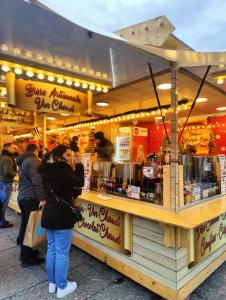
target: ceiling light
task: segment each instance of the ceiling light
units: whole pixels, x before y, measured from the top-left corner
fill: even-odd
[[[71,86],[73,82],[71,80],[67,80],[66,83],[67,85]]]
[[[10,71],[10,67],[8,65],[4,65],[1,67],[2,71],[6,72]]]
[[[108,92],[108,88],[103,88],[103,92],[106,93]]]
[[[43,56],[39,54],[38,53],[37,58],[38,60],[42,61],[43,60]]]
[[[90,90],[95,90],[95,86],[94,85],[90,85],[89,89],[90,87]]]
[[[51,75],[48,76],[48,81],[53,82],[55,79],[55,77]]]
[[[161,120],[163,118],[159,116],[154,118],[157,120]]]
[[[88,86],[86,83],[83,83],[82,86],[82,88],[86,89]]]
[[[14,70],[15,74],[19,75],[23,73],[22,69],[20,67],[16,67]]]
[[[205,98],[197,98],[196,101],[198,103],[205,102],[209,99]]]
[[[222,84],[224,83],[224,79],[223,78],[219,78],[218,80],[217,78],[217,84],[221,85]]]
[[[38,79],[43,80],[45,77],[45,75],[41,73],[40,72],[37,76]]]
[[[26,72],[26,75],[31,78],[32,77],[34,76],[34,72],[30,70]]]
[[[55,120],[57,118],[53,117],[47,117],[48,120]]]
[[[80,82],[78,81],[77,80],[74,84],[75,87],[79,87],[80,86]]]
[[[215,110],[220,111],[222,111],[226,110],[226,107],[219,107]]]
[[[107,102],[97,102],[96,105],[98,106],[105,107],[109,106],[109,103]]]
[[[2,95],[0,96],[4,96],[3,97],[7,95],[7,93],[6,89],[2,89],[0,94]]]
[[[59,84],[63,84],[64,83],[64,79],[60,77],[57,79],[57,81]]]
[[[171,83],[162,83],[164,84],[159,84],[158,87],[158,89],[162,90],[166,90],[171,89]]]
[[[80,70],[85,73],[86,71],[87,73],[87,69],[84,67]]]
[[[63,113],[60,115],[65,116],[69,116],[69,114],[65,114]]]
[[[103,91],[102,90],[102,87],[100,86],[99,86],[95,89],[99,92]]]

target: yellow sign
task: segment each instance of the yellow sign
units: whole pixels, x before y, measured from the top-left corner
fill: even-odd
[[[84,94],[75,90],[71,89],[65,87],[47,83],[30,81],[19,79],[15,81],[16,90],[15,90],[16,106],[21,109],[41,112],[54,113],[61,113],[74,114],[83,113],[85,109],[87,98],[86,94]]]
[[[211,133],[210,129],[206,128],[202,128],[198,129],[186,130],[183,135],[183,139],[184,147],[186,148],[187,145],[192,145],[196,147],[197,149],[197,155],[208,155],[208,150],[209,152],[208,145],[208,144],[210,140],[210,133]]]
[[[31,113],[27,113],[23,111],[17,109],[6,107],[8,108],[0,108],[0,126],[6,126],[19,127],[28,125],[30,126],[34,124],[34,118],[32,114]]]
[[[202,224],[195,229],[195,235],[194,239],[195,243],[195,263],[198,263],[204,259],[212,253],[221,247],[226,243],[226,213],[207,222]]]
[[[80,198],[76,200],[76,204],[79,208],[81,212],[83,217],[83,221],[77,223],[74,230],[117,251],[121,252],[128,255],[131,255],[132,249],[132,216],[119,211],[96,205],[90,202],[84,201]]]

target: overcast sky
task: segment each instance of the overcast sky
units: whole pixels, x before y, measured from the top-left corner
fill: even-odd
[[[226,0],[123,0],[43,0],[47,3],[53,3],[67,12],[67,11],[80,18],[86,20],[107,30],[112,31],[162,15],[166,15],[176,28],[174,34],[194,49],[198,51],[226,50]]]

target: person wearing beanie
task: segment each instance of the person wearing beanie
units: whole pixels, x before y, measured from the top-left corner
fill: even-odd
[[[101,131],[97,132],[94,135],[96,146],[94,150],[99,156],[100,161],[101,160],[108,161],[112,161],[113,156],[115,151],[113,143],[109,140],[105,138],[104,133]]]

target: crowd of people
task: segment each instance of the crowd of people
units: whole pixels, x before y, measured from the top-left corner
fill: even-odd
[[[21,268],[37,265],[44,263],[45,259],[39,256],[39,251],[24,245],[24,239],[31,211],[42,210],[42,215],[41,226],[46,229],[47,245],[46,266],[49,285],[49,293],[57,293],[57,298],[62,298],[76,290],[77,286],[76,282],[69,282],[67,278],[69,258],[72,236],[72,230],[76,221],[73,213],[74,201],[81,193],[81,190],[84,184],[84,169],[80,159],[78,143],[78,137],[74,136],[70,145],[59,144],[50,152],[43,147],[39,148],[34,142],[27,145],[25,152],[19,155],[17,149],[13,143],[8,143],[4,145],[0,158],[0,230],[14,226],[6,218],[6,211],[12,190],[12,184],[17,172],[19,176],[19,185],[18,202],[21,212],[21,222],[17,242],[21,249],[20,254]],[[98,154],[100,159],[111,160],[114,152],[113,144],[105,138],[103,132],[96,132],[95,137],[96,148],[93,150]]]

